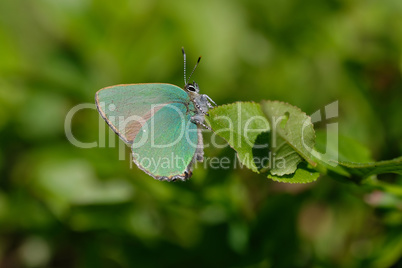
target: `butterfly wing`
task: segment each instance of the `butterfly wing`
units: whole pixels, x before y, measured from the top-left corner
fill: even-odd
[[[168,84],[136,84],[132,85],[119,85],[105,88],[98,91],[95,98],[97,107],[101,115],[112,129],[117,133],[122,140],[131,145],[133,152],[133,161],[148,174],[157,179],[166,180],[186,179],[191,176],[191,167],[199,139],[197,133],[197,126],[190,121],[194,109],[193,104],[185,91],[176,86]]]
[[[188,95],[185,91],[178,87],[170,84],[159,84],[141,84],[119,85],[104,88],[98,91],[95,96],[95,101],[100,114],[108,124],[121,139],[128,144],[132,143],[136,135],[142,126],[151,116],[151,111],[154,107],[155,112],[158,108],[158,105],[169,103],[188,103],[189,99]]]
[[[179,179],[185,180],[191,176],[191,166],[196,152],[198,141],[198,130],[196,125],[191,122],[191,114],[187,113],[187,106],[181,103],[173,103],[166,105],[156,112],[146,123],[141,129],[137,135],[132,145],[133,155],[133,161],[143,170],[150,175],[157,179],[171,181]]]

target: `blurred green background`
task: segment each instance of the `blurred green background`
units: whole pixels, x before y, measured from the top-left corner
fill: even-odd
[[[335,100],[339,100],[339,129],[341,134],[359,141],[370,150],[374,160],[394,158],[402,154],[402,0],[329,0],[325,1],[279,0],[116,1],[78,0],[1,0],[0,8],[0,267],[340,267],[402,267],[402,198],[365,187],[339,182],[324,176],[314,183],[306,185],[290,185],[273,182],[244,168],[220,170],[197,167],[191,180],[185,183],[170,183],[155,181],[130,163],[128,147],[120,161],[116,136],[109,131],[94,109],[82,109],[72,119],[72,134],[82,142],[97,142],[99,146],[85,149],[74,146],[67,140],[64,129],[65,117],[69,110],[81,103],[94,103],[94,93],[102,87],[123,83],[162,82],[183,85],[182,46],[186,48],[190,69],[200,54],[203,58],[194,76],[202,91],[220,105],[237,101],[281,100],[294,104],[310,115]],[[205,148],[208,157],[236,157],[231,149]],[[399,182],[401,178],[385,175],[384,180]]]

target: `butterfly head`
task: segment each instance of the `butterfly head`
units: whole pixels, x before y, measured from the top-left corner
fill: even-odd
[[[185,86],[185,90],[190,93],[199,93],[199,88],[198,84],[193,81],[193,83],[187,83]]]

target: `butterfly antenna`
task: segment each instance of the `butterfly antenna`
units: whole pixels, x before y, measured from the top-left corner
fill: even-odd
[[[201,56],[200,56],[197,61],[197,62],[192,71],[189,77],[188,78],[189,81],[191,77],[199,63],[201,59]]]
[[[186,78],[186,54],[184,48],[185,47],[182,47],[182,51],[184,60],[184,81],[185,85],[187,85]]]

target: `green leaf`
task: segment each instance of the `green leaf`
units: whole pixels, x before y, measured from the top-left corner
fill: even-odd
[[[209,116],[208,121],[213,131],[228,142],[231,147],[236,151],[240,162],[253,171],[259,173],[265,163],[264,158],[269,156],[269,144],[270,130],[269,123],[262,112],[259,104],[251,102],[238,102],[233,104],[219,106],[209,111]]]
[[[302,162],[298,167],[295,173],[281,176],[277,176],[272,174],[268,174],[268,178],[278,182],[291,183],[308,183],[316,181],[320,174],[319,172],[313,169],[308,167],[307,162]]]
[[[314,181],[319,177],[319,173],[307,165],[299,154],[300,148],[304,142],[313,149],[314,144],[314,131],[309,117],[308,117],[298,109],[288,104],[276,102],[264,102],[268,111],[272,114],[271,119],[274,115],[270,109],[279,109],[279,113],[282,112],[287,114],[286,121],[277,122],[286,130],[280,134],[273,135],[268,121],[259,104],[238,102],[238,103],[220,106],[210,111],[209,123],[214,132],[226,140],[232,148],[237,151],[238,157],[242,164],[257,173],[263,172],[269,170],[268,178],[272,179],[279,182],[296,183],[306,183]],[[303,134],[308,136],[307,141],[302,141]],[[272,136],[276,136],[276,140],[272,140]],[[271,142],[277,146],[269,146]],[[305,120],[308,126],[302,124]],[[302,133],[303,128],[308,130]]]
[[[311,118],[308,116],[298,108],[286,103],[275,101],[262,101],[261,106],[262,110],[270,122],[271,130],[271,151],[277,160],[276,163],[280,159],[284,160],[285,165],[274,165],[270,171],[271,174],[280,176],[287,174],[291,174],[295,172],[299,163],[303,161],[303,157],[311,165],[315,167],[317,165],[313,160],[310,151],[314,148],[315,138],[314,128],[311,122]]]

